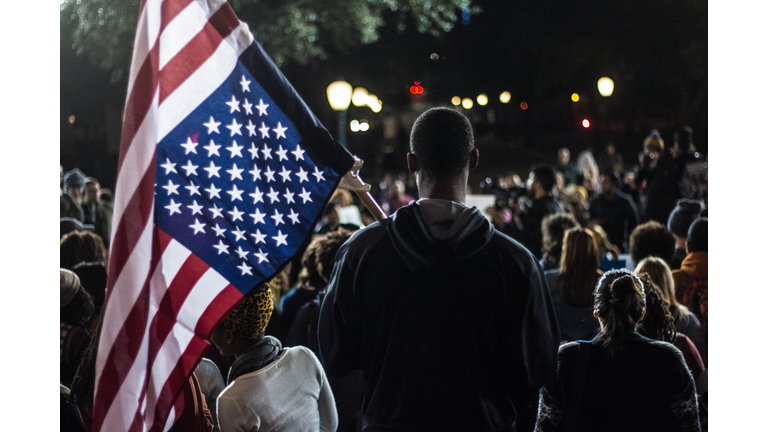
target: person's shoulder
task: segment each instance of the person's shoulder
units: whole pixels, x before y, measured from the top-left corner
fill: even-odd
[[[568,342],[559,346],[557,356],[559,364],[565,364],[575,360],[578,354],[579,346],[579,341],[571,341],[573,342]]]
[[[514,257],[519,260],[523,260],[527,262],[530,262],[541,268],[541,267],[538,261],[528,249],[519,242],[511,237],[494,228],[491,243],[497,247],[503,253]]]

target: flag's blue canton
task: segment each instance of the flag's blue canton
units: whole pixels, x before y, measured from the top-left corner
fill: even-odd
[[[155,221],[157,226],[189,249],[242,292],[246,292],[271,274],[298,250],[340,175],[329,168],[320,170],[299,145],[301,136],[292,123],[277,107],[240,62],[222,85],[158,144],[155,195]]]

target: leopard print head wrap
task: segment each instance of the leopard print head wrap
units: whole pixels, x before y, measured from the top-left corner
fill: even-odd
[[[271,292],[268,284],[265,283],[253,289],[246,297],[227,317],[223,322],[226,328],[243,337],[249,339],[257,339],[264,331],[269,321],[274,307]]]

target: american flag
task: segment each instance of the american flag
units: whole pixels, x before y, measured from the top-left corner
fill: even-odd
[[[353,166],[354,158],[330,136],[224,0],[142,0],[140,10],[122,132],[107,294],[97,360],[93,431],[160,431],[169,429],[181,409],[179,393],[208,345],[207,340],[214,326],[252,288],[272,276],[292,258],[311,231],[341,177]]]

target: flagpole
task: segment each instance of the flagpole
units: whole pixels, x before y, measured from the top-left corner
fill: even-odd
[[[355,162],[351,170],[343,176],[338,187],[344,189],[355,192],[365,206],[377,221],[385,219],[387,216],[370,193],[371,186],[362,181],[359,176],[359,171],[363,164],[362,160],[356,157],[355,158]]]

